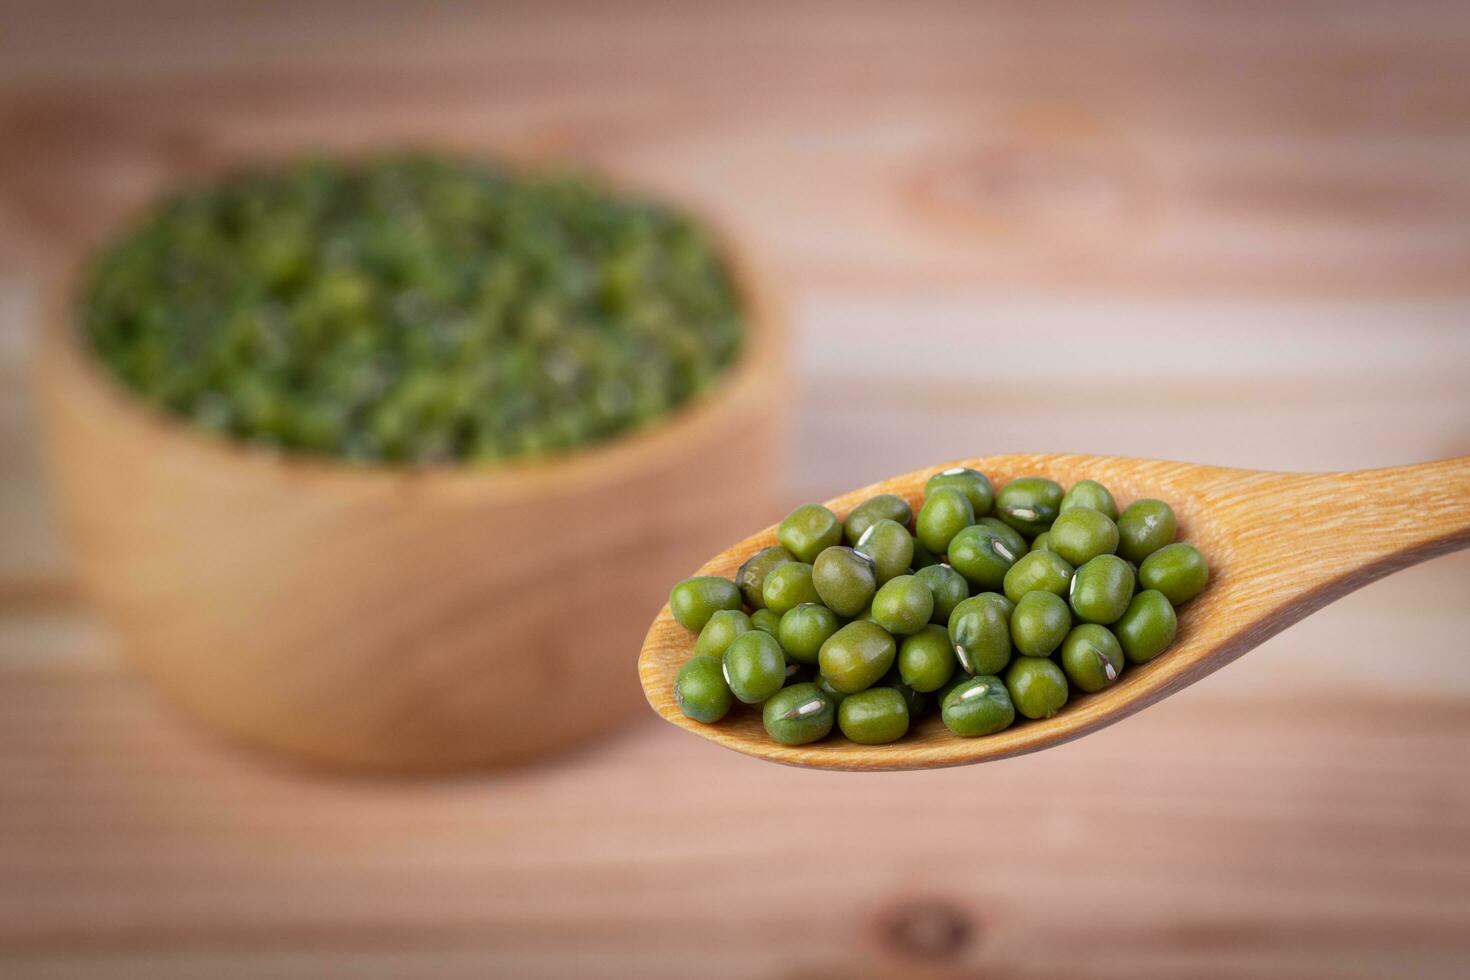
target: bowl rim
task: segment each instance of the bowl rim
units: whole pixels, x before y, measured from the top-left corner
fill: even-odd
[[[81,389],[114,422],[169,451],[196,457],[199,461],[265,476],[355,487],[413,487],[416,492],[475,493],[518,492],[612,482],[619,474],[665,457],[680,446],[701,441],[724,426],[742,405],[780,396],[778,390],[762,391],[783,368],[779,351],[786,332],[785,315],[766,273],[725,223],[674,195],[648,190],[595,169],[582,167],[575,169],[611,192],[633,193],[676,209],[709,234],[741,303],[743,337],[735,358],[710,387],[653,422],[604,440],[542,457],[515,457],[487,463],[448,461],[425,464],[362,463],[331,455],[282,452],[193,426],[182,418],[147,403],[108,371],[85,342],[78,321],[81,289],[93,252],[86,247],[44,295],[37,364],[39,383],[52,397],[64,397],[61,388]],[[156,195],[143,202],[143,211],[157,201]],[[111,226],[112,230],[128,227],[126,219]]]

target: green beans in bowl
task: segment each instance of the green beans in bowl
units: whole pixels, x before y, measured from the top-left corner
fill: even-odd
[[[617,655],[637,640],[672,579],[767,512],[786,428],[781,320],[763,281],[732,241],[677,209],[590,179],[527,173],[445,156],[396,155],[349,162],[314,161],[225,178],[168,196],[74,276],[68,292],[49,296],[40,375],[48,460],[85,586],[118,629],[124,649],[173,700],[232,735],[320,762],[378,769],[443,769],[503,762],[584,741],[634,713],[639,695]],[[750,616],[722,616],[708,655],[735,644],[743,627],[774,632],[780,616],[762,608]]]
[[[236,177],[175,195],[148,212],[133,230],[98,257],[85,287],[82,330],[103,364],[141,398],[196,426],[285,451],[376,462],[490,461],[559,452],[615,437],[663,417],[713,384],[739,353],[743,321],[735,289],[712,239],[697,223],[666,207],[604,190],[583,178],[512,174],[478,163],[427,156],[396,156],[352,164],[316,162]]]

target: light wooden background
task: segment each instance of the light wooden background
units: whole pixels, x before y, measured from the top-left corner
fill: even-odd
[[[1462,977],[1470,967],[1470,558],[1452,555],[1379,583],[1304,622],[1203,684],[1115,728],[1045,754],[966,770],[870,776],[796,772],[750,761],[648,719],[601,744],[533,769],[432,783],[346,781],[288,769],[226,747],[161,707],[116,659],[108,631],[80,605],[44,504],[27,382],[37,289],[133,202],[181,171],[307,147],[446,140],[522,158],[583,159],[697,202],[740,228],[780,277],[793,314],[797,404],[788,497],[816,498],[945,457],[1020,450],[1076,450],[1304,470],[1377,466],[1470,452],[1470,6],[1463,4],[677,4],[73,3],[0,1],[0,975],[24,977],[776,976]]]

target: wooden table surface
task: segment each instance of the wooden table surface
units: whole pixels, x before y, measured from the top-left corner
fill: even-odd
[[[796,404],[788,498],[816,498],[945,457],[1023,450],[1114,453],[1288,469],[1356,468],[1470,453],[1470,9],[1462,4],[552,4],[404,6],[356,3],[0,3],[0,975],[20,977],[783,976],[1465,977],[1470,971],[1470,564],[1462,553],[1404,572],[1331,606],[1204,683],[1115,728],[1045,754],[959,771],[870,775],[807,773],[752,762],[647,718],[603,743],[523,771],[409,783],[321,777],[227,747],[165,708],[117,658],[111,634],[80,602],[45,504],[28,382],[37,292],[121,213],[176,176],[250,157],[429,140],[531,159],[584,160],[698,203],[734,224],[778,273],[793,315]]]

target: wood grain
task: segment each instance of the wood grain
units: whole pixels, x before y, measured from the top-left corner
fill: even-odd
[[[771,766],[685,735],[656,720],[543,766],[493,778],[422,782],[333,781],[248,763],[177,726],[134,677],[115,670],[73,680],[9,669],[0,676],[0,966],[9,977],[400,977],[409,972],[448,976],[687,976],[693,960],[711,977],[1144,977],[1456,977],[1470,958],[1470,788],[1463,776],[1470,724],[1464,704],[1305,698],[1288,710],[1252,702],[1218,702],[1196,687],[1123,724],[1054,751],[977,768],[858,776]],[[932,957],[893,934],[890,922],[954,915],[970,929],[960,946]]]
[[[1181,609],[1175,645],[1147,664],[1129,667],[1117,683],[1095,694],[1076,696],[1052,719],[1019,722],[1001,733],[963,740],[950,733],[932,711],[898,742],[880,746],[857,745],[838,736],[807,745],[785,746],[767,737],[758,712],[738,709],[718,724],[704,724],[685,717],[673,697],[674,677],[691,656],[696,635],[676,623],[666,604],[650,628],[639,657],[640,682],[651,706],[668,721],[728,748],[763,759],[809,768],[866,771],[936,768],[997,760],[1056,746],[1122,720],[1214,672],[1317,609],[1389,573],[1470,544],[1470,457],[1395,469],[1337,474],[1275,474],[1180,463],[1084,456],[1030,455],[957,460],[894,477],[825,502],[841,518],[860,502],[878,494],[898,494],[917,512],[927,479],[950,466],[971,466],[990,476],[998,489],[1017,476],[1046,476],[1068,487],[1079,479],[1096,479],[1111,487],[1122,507],[1143,496],[1167,500],[1176,512],[1179,539],[1197,545],[1210,561],[1211,579],[1206,591]],[[714,556],[697,573],[731,578],[750,554],[777,543],[775,524]]]
[[[1065,284],[1104,291],[1250,290],[1301,295],[1461,295],[1470,251],[1470,143],[1459,123],[1470,103],[1470,81],[1462,70],[1468,14],[1455,0],[1414,4],[1411,16],[1379,3],[1255,5],[1125,3],[1106,18],[1084,3],[1049,3],[1044,13],[1016,5],[927,0],[898,10],[878,1],[836,4],[468,4],[425,17],[381,9],[354,18],[323,8],[151,1],[144,12],[122,19],[93,4],[21,3],[0,40],[0,140],[26,151],[0,156],[0,212],[16,225],[9,242],[26,256],[65,257],[151,193],[202,166],[322,148],[447,141],[518,157],[587,160],[713,206],[808,286],[939,288]]]

